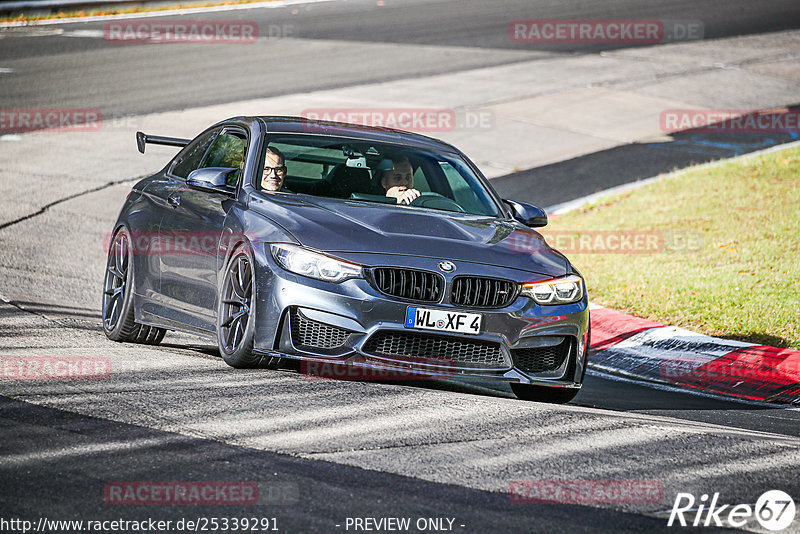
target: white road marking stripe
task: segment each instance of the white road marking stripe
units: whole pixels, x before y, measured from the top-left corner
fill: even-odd
[[[0,74],[11,73],[15,72],[14,71],[14,69],[10,68],[4,68],[0,67]]]
[[[104,31],[99,29],[94,30],[92,29],[85,29],[81,30],[67,31],[62,34],[63,36],[72,37],[95,38],[104,38]]]

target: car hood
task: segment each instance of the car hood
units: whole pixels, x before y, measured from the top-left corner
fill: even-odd
[[[249,208],[266,216],[289,232],[300,243],[311,248],[347,256],[347,253],[409,255],[503,266],[548,276],[560,276],[567,273],[569,264],[564,256],[548,246],[540,234],[515,221],[425,209],[394,206],[383,204],[274,194],[265,196],[267,200],[254,195]]]

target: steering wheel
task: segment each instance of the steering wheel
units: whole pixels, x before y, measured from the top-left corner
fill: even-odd
[[[423,192],[408,205],[412,206],[451,211],[464,213],[465,211],[458,203],[440,194],[433,192]]]

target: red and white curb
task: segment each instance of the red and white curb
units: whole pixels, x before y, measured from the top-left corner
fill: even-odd
[[[720,394],[746,400],[800,405],[800,351],[773,347],[711,337],[680,328],[660,324],[596,305],[591,305],[592,351],[589,360],[590,369],[707,393]]]

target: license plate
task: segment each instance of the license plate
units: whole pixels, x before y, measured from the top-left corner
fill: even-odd
[[[480,333],[482,315],[477,314],[420,308],[411,305],[407,310],[405,324],[406,328],[411,328],[431,330],[447,332],[455,332],[469,334],[476,334]]]

